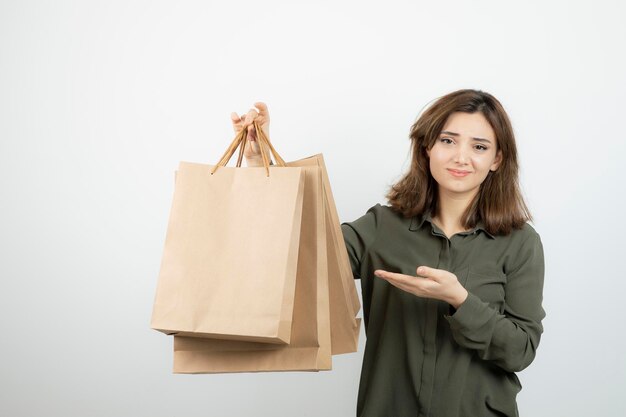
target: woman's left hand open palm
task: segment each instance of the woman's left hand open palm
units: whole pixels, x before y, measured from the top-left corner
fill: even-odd
[[[432,268],[424,266],[421,266],[416,269],[417,276],[413,276],[381,270],[376,270],[375,275],[387,281],[391,284],[405,291],[420,297],[438,299],[447,302],[457,309],[467,297],[468,293],[459,281],[455,274],[445,270]]]

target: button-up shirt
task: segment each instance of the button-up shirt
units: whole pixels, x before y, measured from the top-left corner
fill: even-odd
[[[389,207],[377,204],[355,221],[342,223],[342,230],[354,277],[361,280],[366,341],[357,404],[357,417],[458,417],[519,416],[515,397],[522,387],[515,372],[524,369],[533,361],[543,330],[541,322],[545,315],[542,303],[544,272],[543,247],[538,233],[529,223],[505,236],[490,235],[481,223],[471,230],[454,234],[449,238],[432,221],[430,213],[406,219]],[[469,293],[465,301],[456,309],[444,301],[414,296],[373,275],[376,269],[416,276],[416,268],[421,265],[453,272]]]

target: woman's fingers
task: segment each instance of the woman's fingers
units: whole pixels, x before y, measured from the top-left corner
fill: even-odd
[[[258,110],[259,112],[259,116],[263,118],[265,122],[269,122],[269,114],[267,106],[264,102],[255,102],[254,105]]]
[[[376,270],[375,275],[387,281],[391,284],[405,291],[421,297],[431,297],[436,296],[439,284],[430,280],[407,275],[380,270]]]
[[[419,266],[416,270],[417,275],[424,277],[429,278],[437,282],[441,282],[444,277],[450,273],[444,270],[432,268],[424,266]]]
[[[239,116],[235,113],[231,113],[231,118],[234,123],[241,121],[243,127],[247,127],[250,128],[255,120],[259,123],[263,125],[269,123],[269,114],[268,109],[266,104],[262,102],[256,102],[254,104],[256,108],[252,108],[246,113]]]
[[[254,120],[259,116],[259,112],[255,109],[250,109],[246,115],[245,116],[244,126],[248,126],[251,125]]]
[[[410,278],[415,278],[413,277],[409,277],[405,275],[382,270],[376,270],[375,273],[376,276],[389,280],[392,280],[396,282],[407,283]]]
[[[237,133],[242,129],[243,125],[243,121],[241,117],[235,112],[231,112],[231,119],[235,132]]]
[[[255,107],[250,109],[247,113],[240,115],[234,112],[231,113],[231,119],[235,132],[238,133],[243,129],[247,129],[248,133],[247,137],[250,142],[253,142],[253,147],[249,150],[257,154],[258,150],[256,144],[256,131],[255,133],[254,123],[255,119],[258,124],[263,127],[264,132],[267,134],[269,119],[269,113],[267,105],[263,102],[254,102]]]

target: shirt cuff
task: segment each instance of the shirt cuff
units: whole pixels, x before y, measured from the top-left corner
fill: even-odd
[[[495,311],[490,308],[489,304],[483,301],[477,296],[468,291],[468,295],[466,299],[455,311],[452,307],[450,310],[455,312],[451,315],[444,314],[444,318],[450,323],[451,328],[460,330],[467,329],[475,329],[480,327],[487,323],[492,317]]]

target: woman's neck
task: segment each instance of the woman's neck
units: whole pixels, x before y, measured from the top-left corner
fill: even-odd
[[[466,231],[461,221],[463,214],[474,197],[449,195],[443,194],[439,194],[438,207],[438,213],[433,218],[434,223],[449,237],[456,233]]]

